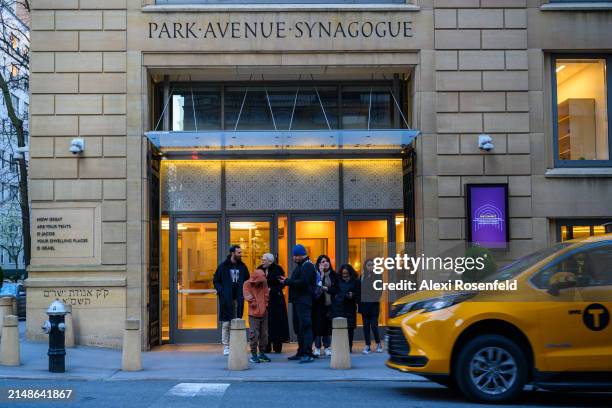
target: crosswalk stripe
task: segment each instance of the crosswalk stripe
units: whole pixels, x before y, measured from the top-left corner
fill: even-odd
[[[226,391],[230,384],[226,383],[179,383],[172,387],[152,404],[148,408],[199,408],[203,407],[210,408],[216,408],[220,406]]]
[[[167,396],[184,397],[206,396],[211,397],[222,397],[230,384],[224,383],[179,383],[170,389],[166,394]]]

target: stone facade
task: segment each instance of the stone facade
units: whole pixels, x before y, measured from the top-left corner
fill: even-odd
[[[313,73],[368,73],[371,69],[412,73],[410,125],[423,131],[416,144],[418,166],[416,180],[417,241],[426,252],[436,252],[462,243],[465,239],[464,185],[476,182],[509,183],[510,200],[511,257],[517,257],[556,240],[553,219],[564,217],[611,217],[612,188],[609,171],[550,173],[553,166],[550,58],[547,50],[611,51],[612,11],[544,10],[540,0],[422,0],[409,5],[336,7],[324,6],[176,7],[170,10],[138,0],[36,0],[32,2],[31,147],[30,189],[33,206],[44,219],[54,208],[91,208],[90,225],[69,225],[76,236],[94,240],[88,262],[76,253],[52,263],[35,251],[30,269],[27,334],[29,338],[43,338],[39,328],[47,305],[55,295],[73,303],[77,343],[120,347],[124,319],[140,319],[147,328],[148,218],[147,159],[144,132],[155,127],[151,119],[152,81],[169,72],[180,72],[192,78],[221,78],[229,72],[247,78],[252,71],[272,75],[306,70]],[[262,19],[309,22],[317,17],[337,21],[394,20],[411,21],[411,36],[381,41],[371,38],[339,39],[333,41],[282,39],[262,41],[152,37],[151,23],[230,20],[251,21]],[[479,133],[491,134],[496,148],[485,155],[476,147]],[[85,139],[85,152],[77,158],[68,151],[71,140],[77,136]],[[143,330],[142,348],[148,345],[147,332]]]

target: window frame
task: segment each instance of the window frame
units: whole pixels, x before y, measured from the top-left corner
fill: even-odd
[[[560,219],[556,219],[555,226],[557,242],[561,242],[562,234],[562,227],[587,226],[591,227],[608,223],[612,222],[612,218],[602,217],[604,218],[582,218]]]
[[[552,101],[553,149],[553,158],[554,168],[578,168],[601,167],[612,167],[612,128],[610,118],[612,114],[612,108],[610,104],[612,103],[612,54],[598,53],[556,53],[551,55],[551,73]],[[607,121],[608,125],[608,160],[559,160],[558,121],[557,82],[556,64],[558,59],[600,59],[605,60],[606,68],[606,74],[604,79],[607,87],[606,94]]]
[[[398,5],[407,4],[405,0],[335,0],[331,1],[323,0],[155,0],[155,5],[195,5],[214,5],[218,6],[227,5],[312,5],[318,5],[318,6],[331,4],[352,5],[366,5],[370,4],[377,5]]]

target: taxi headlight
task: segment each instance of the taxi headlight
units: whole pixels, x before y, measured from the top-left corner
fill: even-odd
[[[404,303],[393,305],[390,315],[391,318],[403,315],[413,311],[422,310],[425,312],[430,312],[444,309],[472,298],[476,295],[476,292],[471,292],[469,293],[462,293],[446,295],[414,302]]]

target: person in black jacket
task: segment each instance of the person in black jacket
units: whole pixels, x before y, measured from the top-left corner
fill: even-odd
[[[298,350],[295,356],[289,357],[290,360],[300,360],[300,363],[307,363],[313,361],[312,350],[313,337],[312,330],[312,305],[316,284],[316,274],[315,267],[309,259],[303,245],[298,244],[293,247],[293,260],[297,264],[291,275],[291,278],[279,277],[279,281],[289,287],[289,302],[293,304],[293,326],[298,338]]]
[[[265,271],[269,289],[268,322],[268,338],[269,340],[266,352],[282,353],[282,344],[289,341],[289,337],[288,316],[285,298],[283,293],[284,285],[280,282],[278,278],[285,275],[284,271],[281,266],[276,263],[274,255],[266,252],[262,257],[262,265],[257,268]]]
[[[247,266],[241,260],[241,248],[237,245],[230,246],[230,252],[226,259],[218,267],[214,275],[213,281],[219,300],[219,319],[222,324],[222,341],[224,348],[223,355],[229,355],[230,323],[233,318],[242,318],[244,301],[243,292],[243,284],[250,276]]]
[[[326,255],[320,255],[315,265],[317,273],[317,287],[315,299],[313,303],[313,332],[315,345],[314,356],[317,357],[321,355],[322,345],[325,349],[325,355],[329,357],[331,352],[332,316],[331,309],[333,298],[338,291],[338,280],[337,275],[332,268],[330,258]]]
[[[380,337],[378,326],[378,322],[380,310],[380,299],[382,292],[374,289],[374,281],[380,279],[373,271],[374,263],[372,259],[367,259],[364,263],[363,273],[361,279],[362,294],[361,301],[359,305],[359,313],[362,315],[365,344],[362,354],[369,354],[371,350],[371,341],[370,330],[373,334],[377,345],[376,352],[380,353],[384,352]]]
[[[338,282],[338,292],[334,298],[333,307],[334,313],[334,317],[343,317],[347,319],[349,342],[349,351],[352,352],[353,341],[356,324],[357,305],[358,305],[361,292],[360,281],[357,277],[355,270],[350,264],[343,264],[340,269],[340,278]]]

